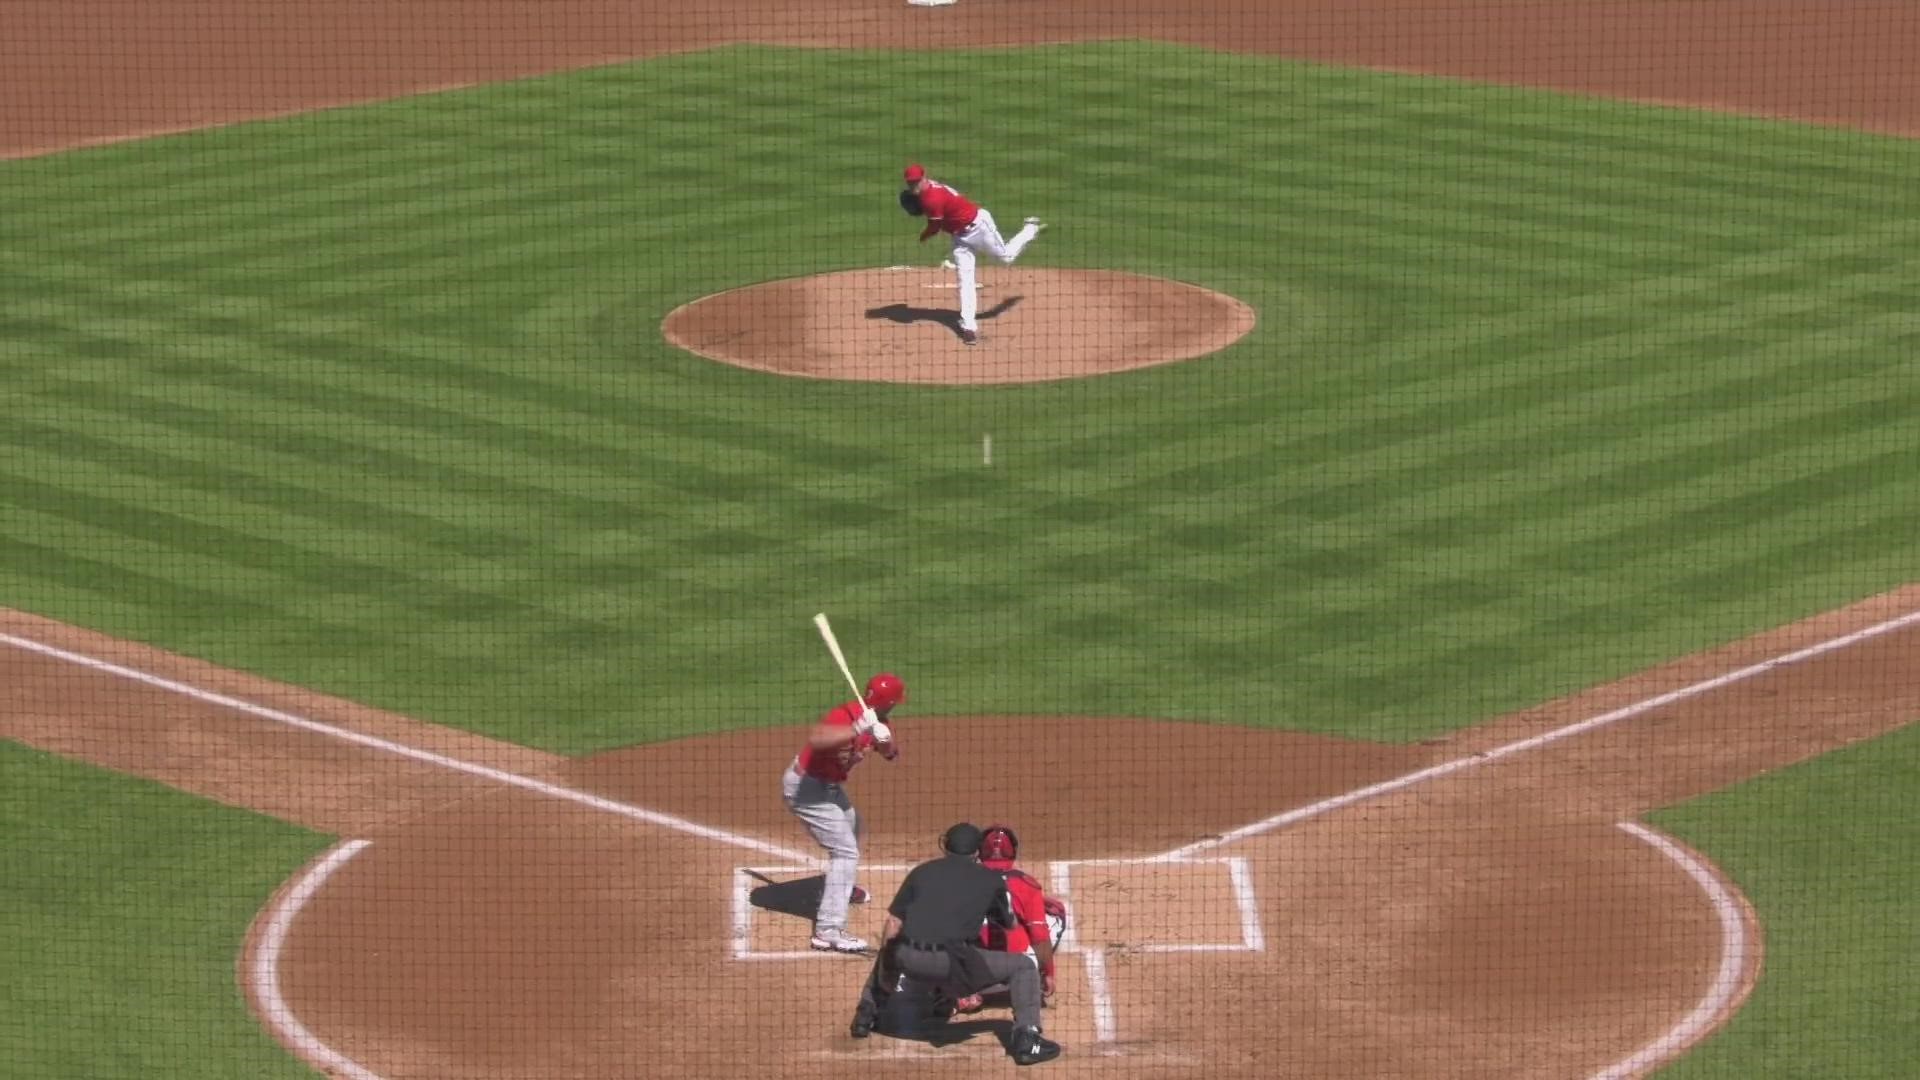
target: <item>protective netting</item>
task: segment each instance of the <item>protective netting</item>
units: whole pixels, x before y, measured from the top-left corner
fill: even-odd
[[[1920,348],[1920,8],[1908,2],[1457,0],[696,1],[2,0],[0,14],[0,536],[0,1077],[537,1078],[979,1076],[1048,1055],[1021,1023],[1065,1048],[1048,1073],[1119,1078],[1920,1076],[1916,826]],[[990,829],[986,866],[937,849],[959,822]]]

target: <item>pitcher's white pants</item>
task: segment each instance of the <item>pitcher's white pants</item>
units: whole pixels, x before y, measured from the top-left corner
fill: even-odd
[[[814,839],[827,851],[829,857],[822,895],[815,921],[815,929],[846,928],[852,889],[856,882],[862,826],[858,814],[841,785],[798,774],[790,764],[783,775],[783,798],[789,810],[800,819]]]
[[[961,329],[977,332],[977,301],[976,252],[987,254],[1006,264],[1011,264],[1038,233],[1038,226],[1027,223],[1010,241],[1003,239],[990,212],[982,207],[971,226],[952,237],[952,259],[957,270]]]

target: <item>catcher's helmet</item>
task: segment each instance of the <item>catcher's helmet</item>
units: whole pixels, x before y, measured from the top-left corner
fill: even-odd
[[[906,689],[903,682],[896,676],[890,673],[881,673],[873,676],[867,684],[864,699],[867,705],[876,709],[891,707],[904,701],[906,697]]]
[[[1017,859],[1018,847],[1017,837],[1010,827],[998,824],[987,826],[984,832],[980,847],[980,858],[984,861],[990,859],[1011,861]]]

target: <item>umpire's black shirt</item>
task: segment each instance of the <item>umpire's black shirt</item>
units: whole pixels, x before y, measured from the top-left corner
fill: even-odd
[[[888,911],[902,922],[900,937],[916,943],[947,945],[977,940],[983,921],[990,919],[1001,925],[1011,925],[1012,919],[1004,878],[999,873],[980,864],[974,856],[950,854],[915,867],[905,878]]]

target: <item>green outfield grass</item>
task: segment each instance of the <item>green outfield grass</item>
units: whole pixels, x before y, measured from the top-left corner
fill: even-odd
[[[1727,1031],[1670,1071],[1675,1080],[1733,1077],[1805,1078],[1850,1077],[1898,1078],[1920,1076],[1920,981],[1913,976],[1920,953],[1920,885],[1911,855],[1920,849],[1920,820],[1913,812],[1914,793],[1920,790],[1920,725],[1656,815],[1653,822],[1713,853],[1761,912],[1767,931],[1763,973],[1754,995]]]
[[[491,735],[571,754],[712,729],[804,721],[835,698],[837,681],[807,620],[829,611],[857,667],[893,666],[914,686],[909,713],[1099,712],[1285,726],[1380,739],[1418,739],[1911,580],[1920,377],[1918,142],[1121,42],[1091,47],[915,56],[730,49],[0,165],[1,491],[0,602]],[[899,164],[912,158],[977,194],[1006,222],[1036,212],[1053,222],[1027,261],[1159,273],[1230,292],[1258,309],[1257,330],[1221,357],[1091,381],[1000,390],[838,385],[729,370],[668,348],[657,324],[678,303],[753,280],[939,258],[892,203]]]
[[[300,829],[209,803],[153,783],[98,770],[0,740],[0,837],[4,837],[5,873],[0,875],[0,970],[7,971],[8,1007],[0,1011],[0,1073],[21,1078],[231,1078],[235,1080],[311,1077],[253,1021],[234,979],[235,956],[250,920],[286,876],[325,846],[325,839]]]

